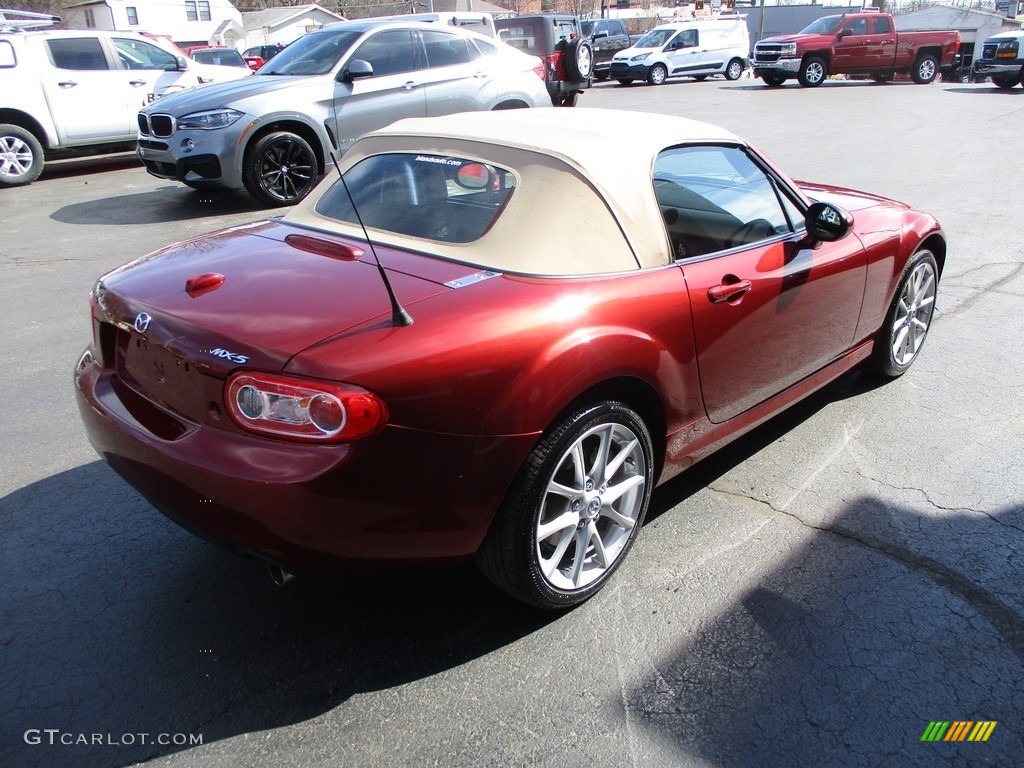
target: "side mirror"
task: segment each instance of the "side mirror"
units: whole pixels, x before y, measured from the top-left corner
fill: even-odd
[[[177,56],[173,64],[169,64],[165,69],[165,71],[186,71],[188,68],[188,63],[185,57]]]
[[[594,34],[592,39],[596,40],[598,39],[605,38],[609,36],[607,31],[599,31]]]
[[[853,223],[853,217],[846,211],[829,203],[815,202],[808,207],[805,217],[808,245],[812,248],[816,248],[822,242],[832,242],[840,240],[847,235]]]
[[[842,39],[849,36],[853,35],[853,30],[849,28],[844,28],[837,34],[837,39]]]
[[[352,82],[354,80],[373,76],[373,67],[369,62],[360,59],[356,59],[349,62],[347,66],[339,73],[336,79],[341,82]]]

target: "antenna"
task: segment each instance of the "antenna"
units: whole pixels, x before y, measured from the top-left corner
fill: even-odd
[[[6,9],[0,9],[0,32],[12,32],[55,25],[61,22],[61,17],[48,14]]]
[[[392,310],[392,326],[408,326],[413,324],[413,319],[399,302],[384,268],[375,249],[366,227],[359,213],[353,196],[341,171],[335,156],[331,152],[331,159],[338,173],[341,181],[374,259],[380,275],[388,294]]]

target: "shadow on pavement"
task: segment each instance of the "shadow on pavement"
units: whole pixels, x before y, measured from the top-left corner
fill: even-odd
[[[189,220],[240,213],[266,211],[266,216],[287,212],[286,208],[267,208],[251,197],[242,193],[217,190],[194,190],[172,181],[155,191],[117,196],[64,206],[53,213],[52,218],[61,223],[87,225],[136,225],[155,224]]]
[[[123,742],[122,734],[201,734],[206,744],[231,736],[301,722],[333,708],[356,693],[393,687],[452,668],[507,644],[558,618],[558,614],[534,612],[491,589],[471,567],[360,578],[346,581],[299,580],[282,589],[271,586],[265,567],[222,551],[175,527],[133,492],[100,461],[37,482],[0,500],[0,650],[0,753],[6,766],[123,766],[184,748]],[[25,730],[49,728],[72,734],[103,734],[118,746],[26,745]]]
[[[1024,716],[1020,682],[1024,673],[1024,618],[1007,597],[1019,586],[1019,567],[980,543],[977,559],[991,559],[979,570],[977,561],[948,563],[861,532],[864,516],[889,518],[893,528],[921,526],[925,537],[949,542],[980,537],[978,529],[1003,524],[1013,553],[1024,543],[1024,507],[1005,508],[988,519],[955,514],[945,519],[922,518],[914,510],[892,507],[879,497],[862,497],[845,504],[832,522],[739,595],[699,631],[654,660],[655,673],[627,697],[627,708],[641,725],[644,736],[659,739],[690,761],[697,758],[713,765],[774,766],[789,765],[908,766],[1017,764],[1024,748],[1020,724]],[[933,720],[999,722],[987,743],[920,743],[925,727]],[[996,568],[983,579],[966,572]]]

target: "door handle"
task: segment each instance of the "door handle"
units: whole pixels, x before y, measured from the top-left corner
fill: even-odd
[[[73,81],[62,81],[58,82],[58,87],[65,89],[70,88],[77,86],[78,82],[71,80]]]
[[[402,85],[402,89],[406,91],[410,91],[414,89],[418,86],[418,83],[412,81],[408,81]]]
[[[146,81],[142,80],[133,80],[128,82],[133,87],[138,87],[146,85]]]
[[[750,280],[741,280],[737,282],[714,286],[708,289],[708,297],[711,303],[715,304],[730,301],[737,299],[750,290],[752,286]]]

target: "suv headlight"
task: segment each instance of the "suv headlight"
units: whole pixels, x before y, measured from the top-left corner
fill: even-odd
[[[645,59],[649,57],[651,53],[646,53],[642,54],[636,55],[630,58],[630,61],[640,61]]]
[[[177,119],[176,123],[177,129],[191,129],[208,130],[224,128],[231,125],[243,116],[243,112],[227,108],[217,109],[189,114]]]

